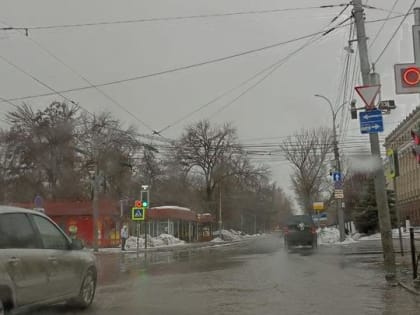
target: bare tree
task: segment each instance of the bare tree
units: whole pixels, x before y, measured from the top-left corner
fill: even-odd
[[[187,173],[191,172],[192,170],[197,169],[202,172],[204,178],[206,202],[211,203],[214,191],[220,179],[223,172],[222,167],[229,163],[238,146],[236,142],[236,130],[230,124],[226,124],[221,127],[212,127],[209,121],[205,120],[188,127],[182,136],[177,149],[177,157]]]
[[[36,191],[44,190],[46,196],[54,199],[67,194],[77,193],[77,186],[73,184],[75,176],[73,166],[75,159],[75,155],[73,150],[75,122],[77,118],[78,106],[69,106],[65,103],[53,102],[44,110],[33,111],[31,107],[25,104],[17,107],[15,111],[9,112],[6,117],[11,126],[6,138],[8,155],[13,157],[6,166],[10,172],[10,177],[17,186],[23,188],[26,198],[31,198]],[[66,184],[71,182],[73,185],[67,186],[71,190],[65,188]]]
[[[131,185],[132,165],[130,157],[139,152],[143,144],[136,139],[134,129],[130,127],[126,130],[122,129],[120,121],[114,117],[109,113],[102,113],[93,117],[84,115],[81,118],[80,128],[78,130],[78,142],[75,148],[80,154],[80,168],[81,172],[84,176],[85,185],[91,188],[91,178],[90,173],[95,172],[102,177],[102,192],[112,196],[119,197],[126,194],[127,189]]]
[[[291,163],[294,170],[291,176],[292,186],[297,197],[298,202],[305,212],[309,211],[312,207],[312,203],[318,199],[323,190],[326,177],[326,161],[329,154],[332,150],[332,134],[330,129],[322,128],[316,129],[304,130],[289,137],[281,143],[281,149],[285,155],[286,159]]]

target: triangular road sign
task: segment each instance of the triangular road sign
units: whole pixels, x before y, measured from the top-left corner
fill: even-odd
[[[380,90],[381,85],[372,85],[368,86],[361,86],[355,87],[356,92],[357,92],[364,102],[367,108],[371,108],[374,107],[374,102]]]

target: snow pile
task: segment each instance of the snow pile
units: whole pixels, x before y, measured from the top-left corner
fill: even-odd
[[[172,235],[168,234],[160,234],[156,239],[156,241],[159,240],[163,242],[163,245],[173,245],[182,244],[186,242],[180,240]]]
[[[359,240],[364,241],[380,240],[381,238],[381,234],[379,233],[375,233],[377,234],[367,235],[360,235],[359,233],[360,237]],[[399,230],[397,229],[393,229],[392,232],[392,238],[395,239],[399,239]],[[402,238],[409,238],[409,232],[404,232],[403,229],[401,230]]]
[[[324,245],[328,245],[339,244],[343,245],[350,244],[357,242],[356,240],[355,240],[351,237],[347,236],[345,240],[342,242],[340,242],[340,233],[338,229],[336,228],[326,227],[317,230],[318,236],[318,243]]]
[[[218,243],[225,242],[219,237],[217,237],[212,240],[209,242]]]
[[[242,240],[241,233],[233,230],[221,230],[222,238],[224,241],[237,241]]]
[[[261,236],[264,234],[261,234],[249,235],[243,232],[231,229],[229,230],[221,230],[221,236],[218,230],[213,233],[213,235],[216,238],[212,241],[219,239],[226,242],[239,241],[255,237]]]
[[[334,228],[325,227],[325,228],[318,229],[317,234],[318,232],[318,240],[319,244],[334,244],[339,242],[340,238],[340,234],[338,229]]]
[[[159,247],[171,245],[177,245],[184,244],[185,242],[171,235],[167,234],[162,234],[156,237],[151,237],[149,234],[147,238],[147,243],[148,247]],[[130,236],[127,240],[126,244],[126,248],[129,249],[136,249],[137,247],[137,237],[134,236]],[[143,248],[145,243],[144,236],[143,234],[139,239],[139,248]]]

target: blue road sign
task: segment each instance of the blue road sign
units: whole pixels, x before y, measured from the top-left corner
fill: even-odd
[[[338,172],[334,172],[332,175],[334,183],[335,182],[340,182],[342,179],[342,174]]]
[[[379,110],[370,110],[372,111],[359,112],[360,129],[362,134],[372,134],[382,132],[384,131],[383,120],[382,112]]]
[[[133,221],[137,221],[144,220],[144,216],[145,212],[143,208],[132,207],[132,219]]]

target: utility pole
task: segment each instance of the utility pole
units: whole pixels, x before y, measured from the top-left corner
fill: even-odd
[[[98,166],[96,166],[93,182],[93,234],[93,243],[94,251],[98,253],[98,227],[99,207],[98,203],[99,187],[99,175]]]
[[[341,176],[342,172],[341,167],[339,152],[337,137],[336,126],[336,113],[333,112],[333,130],[334,152],[334,156],[338,174]],[[335,198],[337,210],[340,236],[340,240],[342,243],[345,239],[344,215],[344,211],[343,211],[341,199],[336,199]],[[340,185],[342,180],[343,179],[340,179]]]
[[[315,94],[316,97],[319,97],[327,101],[330,107],[332,115],[333,121],[333,147],[335,164],[335,168],[336,172],[342,176],[342,172],[341,167],[339,150],[337,136],[336,121],[337,115],[342,108],[348,103],[345,102],[335,110],[330,99],[324,96],[319,94]],[[340,242],[343,242],[345,239],[345,234],[344,211],[343,211],[341,199],[335,198],[337,211],[338,221],[340,236]],[[342,189],[342,178],[340,178],[339,183],[339,188]],[[319,223],[319,215],[318,217],[318,225]]]
[[[220,182],[219,191],[219,222],[218,220],[219,228],[219,236],[222,240],[223,239],[222,234],[222,189],[221,184]]]
[[[380,227],[386,277],[387,280],[394,280],[396,276],[395,256],[392,238],[392,233],[390,215],[388,205],[387,196],[385,188],[385,177],[383,165],[380,152],[380,146],[378,132],[369,134],[370,139],[371,153],[377,159],[378,166],[374,172],[375,191],[378,210],[379,223]],[[353,11],[357,33],[357,38],[360,60],[360,64],[363,82],[364,85],[371,85],[370,74],[370,65],[368,55],[367,39],[365,30],[364,13],[361,0],[353,0]]]

